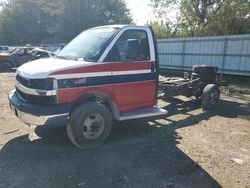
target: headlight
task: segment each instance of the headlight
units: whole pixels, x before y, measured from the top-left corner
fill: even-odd
[[[27,79],[22,77],[17,74],[16,79],[19,83],[28,88],[34,89],[47,90],[53,90],[54,81],[53,81],[54,79],[53,78],[41,79]]]
[[[80,87],[84,87],[86,84],[86,78],[75,78],[73,79],[64,79],[58,80],[58,88],[69,88]]]

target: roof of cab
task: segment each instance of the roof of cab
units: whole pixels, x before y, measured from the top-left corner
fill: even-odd
[[[122,25],[118,24],[116,25],[107,25],[95,27],[93,28],[110,28],[111,27],[112,28],[116,28],[121,29],[125,27],[133,27],[144,28],[148,28],[148,26],[144,26],[130,25]]]

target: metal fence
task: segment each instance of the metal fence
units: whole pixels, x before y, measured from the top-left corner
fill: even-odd
[[[166,69],[185,70],[191,70],[193,65],[200,64],[204,64],[216,66],[219,68],[219,72],[227,74],[242,75],[250,76],[250,34],[246,35],[222,36],[200,37],[189,38],[167,39],[162,39],[158,40],[158,51],[160,64],[160,68]]]

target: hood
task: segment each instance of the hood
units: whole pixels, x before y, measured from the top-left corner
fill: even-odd
[[[40,59],[26,63],[21,66],[17,69],[17,74],[23,77],[30,79],[44,79],[48,77],[51,74],[55,72],[69,69],[86,66],[94,64],[93,62],[78,61],[61,59],[49,58],[45,58],[47,59]]]

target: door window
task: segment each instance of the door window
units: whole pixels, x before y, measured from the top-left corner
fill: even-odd
[[[27,49],[22,49],[17,52],[18,56],[29,56],[29,50]]]
[[[122,62],[141,61],[145,61],[150,60],[150,56],[148,39],[146,31],[140,30],[128,30],[123,33],[111,50],[105,60],[105,61],[112,62]]]

